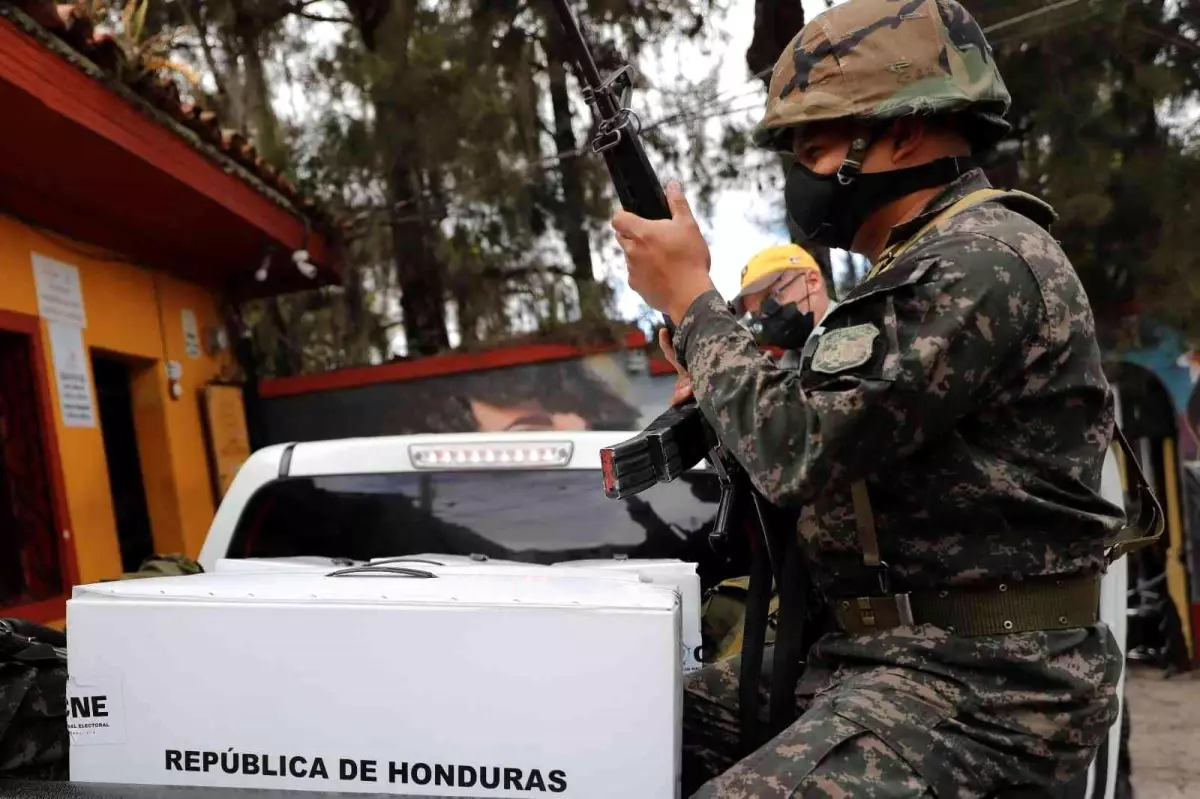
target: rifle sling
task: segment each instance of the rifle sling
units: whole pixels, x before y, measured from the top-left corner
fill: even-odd
[[[769,723],[772,734],[777,734],[796,720],[796,688],[802,671],[805,653],[803,648],[807,610],[805,603],[809,593],[808,574],[804,561],[805,556],[795,531],[784,528],[774,537],[780,545],[774,550],[782,555],[781,576],[778,589],[779,605],[772,664]]]
[[[1125,524],[1119,532],[1107,542],[1106,561],[1110,565],[1124,555],[1139,550],[1156,542],[1162,537],[1165,524],[1162,508],[1147,481],[1139,462],[1133,452],[1119,426],[1114,425],[1114,436],[1121,450],[1126,470],[1132,469],[1136,491],[1138,495],[1137,504],[1138,513],[1135,522]]]
[[[739,678],[739,724],[742,750],[746,755],[758,748],[762,741],[759,714],[759,687],[761,678],[773,576],[766,541],[759,535],[751,539],[751,565],[747,594]]]

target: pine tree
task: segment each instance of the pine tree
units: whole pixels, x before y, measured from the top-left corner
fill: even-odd
[[[1111,333],[1123,316],[1140,307],[1191,328],[1196,308],[1190,286],[1200,244],[1194,195],[1197,153],[1163,121],[1163,111],[1196,100],[1200,84],[1196,17],[1200,4],[1194,0],[1085,0],[1048,11],[1040,0],[968,0],[967,4],[988,32],[1000,69],[1013,95],[1011,157],[991,168],[997,180],[1038,194],[1054,205],[1060,216],[1054,230],[1080,274],[1103,328]]]

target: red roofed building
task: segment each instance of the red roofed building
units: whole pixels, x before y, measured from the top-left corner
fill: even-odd
[[[124,56],[113,40],[98,35],[76,8],[35,0],[0,0],[0,327],[0,614],[59,621],[71,584],[115,577],[150,552],[197,554],[222,488],[246,443],[238,389],[224,386],[236,373],[222,318],[222,301],[310,288],[338,280],[337,225],[257,155],[245,137],[224,129],[211,113],[183,104],[170,80],[152,75],[131,87],[117,78]],[[291,261],[295,250],[307,250],[316,277],[305,277]],[[255,275],[270,252],[271,267],[261,282]]]

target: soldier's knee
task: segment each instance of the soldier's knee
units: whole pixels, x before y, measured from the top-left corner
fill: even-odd
[[[883,739],[871,733],[864,733],[846,739],[828,753],[801,782],[792,796],[817,798],[868,795],[881,799],[924,799],[935,795],[926,781]]]
[[[765,799],[800,797],[871,796],[880,799],[923,799],[934,795],[925,781],[891,746],[864,727],[823,706],[812,710],[782,733],[694,793],[694,799],[723,799],[727,797],[751,795]]]

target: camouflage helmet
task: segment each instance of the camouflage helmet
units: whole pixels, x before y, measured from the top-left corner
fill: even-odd
[[[972,16],[956,0],[847,0],[814,18],[793,38],[777,61],[772,74],[765,113],[752,134],[756,145],[774,150],[792,151],[791,128],[811,122],[855,117],[868,123],[885,122],[905,115],[966,113],[969,136],[977,147],[991,146],[1011,129],[1004,118],[1012,102],[984,34]]]

